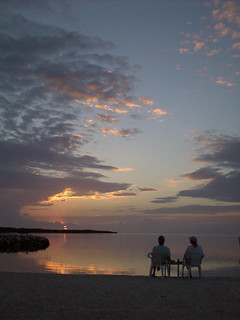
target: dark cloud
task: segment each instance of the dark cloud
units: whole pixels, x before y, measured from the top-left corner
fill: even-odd
[[[5,12],[1,12],[0,27],[0,127],[0,171],[1,187],[0,203],[1,223],[14,223],[18,224],[24,220],[19,213],[24,206],[35,205],[51,196],[69,187],[76,196],[100,193],[123,191],[131,186],[127,183],[115,183],[100,181],[104,176],[100,173],[92,170],[116,171],[117,167],[106,164],[93,156],[82,154],[82,148],[92,137],[93,132],[86,128],[87,115],[94,112],[91,103],[113,104],[117,108],[121,108],[123,101],[131,100],[131,93],[135,79],[128,74],[129,69],[126,57],[116,57],[107,51],[114,46],[110,42],[97,38],[91,38],[81,34],[56,27],[33,22],[20,15],[14,15],[10,4],[4,6]],[[115,118],[108,115],[97,115],[101,121],[110,122],[116,122]],[[131,134],[138,133],[136,129],[122,129],[121,136],[125,137]]]
[[[240,211],[240,205],[226,206],[214,206],[194,205],[187,205],[189,206],[170,207],[166,207],[154,209],[145,210],[144,213],[149,214],[210,214],[229,213],[236,213]]]
[[[217,168],[207,167],[202,167],[204,168],[200,168],[190,173],[189,173],[182,175],[182,176],[191,180],[198,180],[213,179],[218,178],[216,177],[220,176],[219,171],[221,169]]]
[[[203,198],[216,200],[220,201],[235,202],[240,202],[240,172],[231,172],[227,174],[219,176],[212,181],[204,185],[197,186],[193,189],[183,190],[178,193],[178,196],[181,196],[197,198]]]
[[[194,180],[198,180],[211,179],[207,183],[195,186],[196,187],[186,190],[182,190],[177,194],[180,196],[209,199],[230,202],[240,202],[240,171],[239,173],[240,165],[240,138],[223,135],[217,136],[208,132],[203,135],[193,138],[204,146],[197,150],[199,155],[192,161],[206,163],[209,165],[201,168],[193,172],[183,175],[185,177]]]
[[[196,181],[206,180],[206,182],[185,190],[181,190],[175,197],[160,197],[153,200],[152,203],[167,203],[176,201],[180,197],[200,198],[225,202],[231,202],[240,203],[240,139],[236,137],[211,135],[208,131],[206,134],[193,138],[199,143],[204,145],[197,150],[198,156],[192,160],[209,164],[208,165],[181,176]],[[188,206],[184,206],[169,208],[166,207],[143,211],[146,213],[151,214],[165,214],[172,213],[176,214],[180,213],[193,214],[207,214],[230,213],[240,213],[240,206],[236,205],[230,206],[225,205],[221,206],[218,205],[214,206],[190,205]]]
[[[144,192],[148,192],[157,191],[157,189],[153,188],[139,188],[140,191]]]
[[[232,168],[240,169],[240,137],[222,136],[211,135],[209,132],[204,135],[195,137],[197,141],[204,144],[204,147],[199,150],[201,153],[194,160],[195,162],[212,163],[221,167]]]
[[[164,203],[175,202],[178,198],[179,197],[174,197],[168,196],[170,197],[159,197],[151,201],[153,203]]]
[[[140,133],[143,132],[137,129],[123,129],[119,131],[119,135],[122,137],[129,137],[127,136]]]
[[[136,193],[126,192],[124,193],[115,193],[112,195],[119,197],[125,197],[136,196],[137,194]]]

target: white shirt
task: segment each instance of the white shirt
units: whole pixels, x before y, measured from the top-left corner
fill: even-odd
[[[195,254],[197,253],[202,254],[203,257],[204,255],[204,253],[202,247],[199,245],[197,245],[197,247],[192,246],[194,245],[189,245],[186,250],[184,255],[188,256],[187,255]]]

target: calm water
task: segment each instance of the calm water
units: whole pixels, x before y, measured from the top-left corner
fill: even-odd
[[[46,250],[30,253],[0,253],[0,271],[29,272],[49,273],[72,274],[104,274],[127,275],[148,275],[150,262],[146,255],[157,242],[157,234],[120,234],[50,234],[44,235],[50,240],[50,246]],[[198,235],[199,243],[204,248],[205,257],[202,264],[203,276],[225,276],[240,277],[240,249],[238,236],[226,235]],[[166,239],[166,245],[171,248],[172,259],[182,259],[185,248],[189,245],[188,235],[165,235]],[[174,277],[177,271],[174,265],[171,272]]]

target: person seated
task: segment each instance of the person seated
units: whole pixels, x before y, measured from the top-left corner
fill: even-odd
[[[185,251],[184,256],[184,258],[187,262],[189,258],[190,260],[191,255],[194,254],[201,254],[201,258],[204,258],[204,253],[202,248],[199,244],[198,246],[198,241],[196,237],[194,236],[189,237],[189,238],[191,245],[188,246]],[[190,277],[192,277],[192,275],[190,272]]]
[[[166,246],[164,245],[165,241],[165,237],[162,235],[161,234],[158,238],[158,241],[159,245],[154,246],[152,250],[152,255],[154,255],[154,253],[160,253],[164,254],[165,253],[167,257],[167,261],[170,265],[171,261],[171,256],[170,249]],[[152,277],[155,277],[156,269],[156,267],[158,271],[160,268],[156,266],[153,266]]]

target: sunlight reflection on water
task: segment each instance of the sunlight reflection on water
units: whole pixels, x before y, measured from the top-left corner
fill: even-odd
[[[0,254],[0,271],[31,272],[41,272],[65,274],[98,274],[121,275],[148,275],[150,262],[146,254],[151,251],[153,246],[157,243],[158,234],[50,234],[46,235],[50,242],[50,247],[46,250],[30,253]],[[206,256],[202,262],[203,274],[206,276],[240,276],[239,253],[239,246],[237,236],[209,235],[199,235],[198,239],[204,250]],[[166,245],[170,247],[173,260],[182,259],[185,248],[189,245],[188,235],[166,235]],[[177,266],[172,266],[171,275],[177,276]]]

